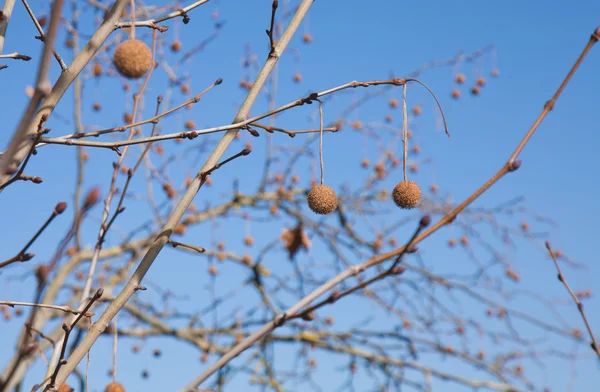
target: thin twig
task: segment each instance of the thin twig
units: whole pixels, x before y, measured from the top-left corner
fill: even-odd
[[[49,225],[55,217],[61,214],[66,208],[66,203],[62,202],[56,205],[51,215],[34,235],[20,251],[15,256],[10,259],[0,263],[0,269],[14,262],[21,261],[21,262],[30,260],[34,255],[30,253],[26,253],[29,248],[34,242]]]
[[[79,315],[81,312],[80,310],[74,309],[69,306],[50,305],[48,304],[32,303],[13,301],[0,301],[0,305],[6,305],[10,307],[21,306],[32,307],[45,308],[49,309],[58,310],[75,315]],[[87,311],[86,316],[90,316],[94,314]]]
[[[169,239],[167,243],[171,245],[174,248],[180,247],[189,249],[195,251],[199,253],[203,253],[206,252],[206,248],[198,247],[191,245],[175,241]]]
[[[189,24],[190,19],[187,13],[193,9],[206,3],[211,0],[199,0],[183,8],[160,17],[144,21],[139,21],[134,23],[130,22],[122,22],[117,24],[115,28],[120,28],[131,27],[133,24],[138,27],[148,27],[159,30],[161,33],[167,30],[167,26],[158,26],[157,24],[165,21],[171,19],[178,17],[182,17],[184,24]]]
[[[545,244],[549,253],[553,260],[557,270],[558,274],[558,280],[564,284],[564,285],[576,304],[579,311],[592,341],[591,346],[592,349],[597,355],[600,359],[600,348],[598,344],[590,324],[585,313],[583,304],[581,302],[578,297],[572,289],[569,284],[561,269],[559,264],[556,258],[556,253],[552,250],[551,245],[547,240]]]
[[[63,343],[61,347],[60,357],[57,365],[54,372],[51,377],[49,382],[44,389],[44,391],[50,390],[56,387],[56,381],[58,373],[61,367],[67,363],[67,360],[64,359],[65,357],[68,339],[72,331],[84,315],[86,315],[88,311],[94,303],[102,297],[104,289],[100,288],[95,292],[93,297],[89,300],[87,304],[77,316],[72,323],[68,327],[67,324],[62,324],[62,328],[65,333]]]
[[[23,5],[24,5],[38,32],[40,34],[38,38],[43,42],[45,42],[46,37],[42,27],[39,22],[35,16],[28,3],[27,0],[22,0]],[[53,48],[52,52],[54,56],[58,62],[61,69],[63,71],[67,69],[67,65],[64,62],[59,54]]]
[[[267,36],[269,37],[270,45],[270,53],[274,52],[275,47],[274,38],[273,34],[274,28],[275,17],[278,6],[278,0],[273,0],[272,5],[272,10],[270,23],[270,27],[266,32]]]

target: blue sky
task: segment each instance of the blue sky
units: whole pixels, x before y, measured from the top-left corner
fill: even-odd
[[[414,121],[415,138],[433,164],[423,164],[414,179],[426,186],[435,180],[443,194],[449,194],[459,203],[501,167],[576,59],[600,21],[600,3],[591,1],[457,2],[349,1],[341,2],[317,1],[281,61],[277,105],[353,80],[387,79],[391,72],[401,77],[429,61],[450,58],[460,50],[467,54],[493,43],[496,49],[496,65],[488,54],[477,66],[489,80],[480,97],[471,97],[465,85],[461,99],[455,102],[448,96],[454,87],[452,68],[437,68],[419,77],[439,95],[453,138],[448,141],[437,126],[434,102],[421,87],[409,86],[408,98],[424,107],[423,115]],[[599,164],[595,156],[600,144],[597,95],[600,85],[600,51],[595,47],[522,154],[522,168],[502,180],[474,204],[478,207],[491,207],[523,195],[527,208],[558,223],[556,227],[532,223],[532,228],[547,234],[553,245],[588,269],[565,269],[572,287],[600,292],[596,242],[599,231],[594,223],[600,212],[597,201]],[[189,111],[181,111],[163,122],[164,132],[180,131],[184,120],[193,119],[199,127],[229,123],[244,95],[237,85],[243,74],[239,58],[249,45],[261,64],[266,54],[264,30],[270,17],[270,1],[212,2],[192,12],[190,25],[169,21],[170,31],[162,35],[169,43],[177,33],[185,45],[199,42],[213,32],[210,14],[217,9],[225,25],[215,41],[180,69],[191,76],[189,83],[195,93],[222,76],[225,82]],[[17,183],[2,193],[0,215],[6,224],[0,244],[0,260],[13,256],[59,200],[72,201],[75,150],[61,145],[42,148],[26,171],[44,178],[43,184]],[[132,360],[129,341],[123,339],[120,364],[131,362],[131,372],[118,372],[129,390],[170,390],[181,387],[203,369],[197,353],[180,344],[162,346],[166,360],[158,366],[149,354]],[[353,185],[362,157],[377,160],[377,145],[346,128],[342,132],[325,137],[326,181],[338,189],[344,184]],[[178,287],[193,298],[191,309],[202,309],[207,302],[205,263],[166,249],[148,275],[148,280],[168,287]],[[567,299],[565,288],[556,280],[554,267],[541,248],[521,240],[517,250],[505,250],[505,255],[521,276],[520,288],[554,301]],[[132,103],[115,79],[87,80],[84,90],[85,122],[98,127],[118,126]],[[5,147],[27,101],[23,88],[35,81],[36,62],[7,61],[10,68],[0,71],[1,94],[0,103],[4,129],[0,134],[0,146]],[[599,374],[598,362],[590,356],[578,362],[576,375],[560,361],[548,360],[546,369],[525,365],[532,378],[553,390],[591,391]],[[197,197],[197,206],[224,198],[234,177],[239,178],[242,189],[250,190],[264,154],[263,141],[255,138],[253,154],[220,170],[212,188],[203,189]],[[424,261],[436,271],[456,271],[466,268],[465,253],[447,250],[444,244],[448,237],[461,235],[459,228],[446,228],[421,244]],[[19,3],[9,27],[4,53],[16,51],[37,58],[42,48],[24,11]],[[0,299],[30,300],[31,276],[20,286],[14,279],[28,272],[25,263],[0,273]],[[107,151],[90,151],[85,188],[108,183],[114,154]],[[209,227],[199,227],[185,237],[201,243],[206,238],[240,244],[246,228],[238,221],[213,233]],[[48,259],[67,228],[68,219],[61,217],[33,247],[37,263]],[[348,117],[367,123],[381,122],[388,111],[385,99],[402,97],[400,89],[390,91],[375,105],[366,105]],[[69,91],[48,124],[55,136],[74,132],[70,119],[73,95]],[[298,128],[317,126],[314,107],[304,107],[278,117],[277,125]],[[93,391],[106,382],[105,372],[110,366],[110,344],[105,339],[95,352]],[[353,89],[325,106],[326,122],[332,122],[350,101],[365,92]],[[341,327],[358,323],[351,300],[334,305],[330,311]],[[154,97],[168,87],[164,71],[158,69],[149,90],[143,115],[153,113]],[[148,209],[130,203],[121,228],[134,228],[147,217]],[[557,307],[570,326],[584,329],[574,304],[564,300]],[[202,163],[191,158],[169,172],[179,182]],[[343,383],[328,374],[328,364],[318,369],[322,390],[333,390]],[[599,302],[595,297],[585,302],[590,322],[600,333]],[[538,311],[539,303],[517,295],[510,304],[525,311]],[[100,212],[98,207],[83,233],[88,243],[94,241]],[[104,95],[102,114],[92,113],[90,104]],[[262,96],[251,112],[256,115],[267,109],[266,97]],[[471,83],[476,72],[471,64],[460,65]],[[137,384],[140,370],[148,367],[152,378]],[[310,253],[311,260],[329,256],[317,246]],[[220,282],[222,290],[243,279],[243,275]],[[278,235],[280,224],[264,228],[265,236]],[[435,390],[462,390],[451,384],[435,384]],[[314,40],[309,46],[301,42],[303,32],[310,32]],[[290,80],[294,72],[302,72],[303,82],[297,85]],[[14,324],[0,324],[11,337],[17,329]],[[487,76],[494,65],[501,71],[497,80]],[[298,170],[305,180],[310,172],[307,163]],[[569,351],[572,344],[558,340],[558,348]],[[184,148],[166,141],[165,147],[181,152]],[[202,285],[180,273],[201,277]],[[304,136],[284,141],[300,145]],[[357,391],[366,388],[364,378],[356,384]],[[400,111],[394,113],[394,125],[400,125]],[[143,190],[143,175],[133,184]],[[580,345],[573,352],[591,354]],[[445,370],[460,372],[470,370],[449,368]],[[175,92],[173,102],[183,99]],[[242,145],[232,145],[231,154]],[[109,241],[119,242],[116,233]],[[8,358],[2,351],[0,363]],[[217,139],[211,136],[208,147]]]

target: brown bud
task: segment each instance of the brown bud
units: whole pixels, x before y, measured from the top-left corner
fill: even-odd
[[[171,199],[175,198],[176,194],[176,192],[172,185],[168,183],[164,183],[163,185],[163,189],[169,199]]]
[[[93,187],[87,194],[84,200],[83,209],[88,209],[92,207],[97,203],[98,203],[100,196],[100,188],[98,187]]]
[[[54,213],[58,215],[58,214],[62,214],[66,208],[67,207],[67,203],[65,202],[60,202],[55,206],[54,211]]]
[[[37,267],[35,271],[35,275],[38,282],[38,284],[42,284],[46,282],[50,273],[52,268],[50,265],[46,264],[42,264]]]

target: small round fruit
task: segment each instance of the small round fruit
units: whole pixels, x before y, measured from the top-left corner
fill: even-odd
[[[471,92],[474,95],[478,95],[480,92],[481,91],[479,86],[477,85],[472,87]]]
[[[119,383],[115,382],[111,382],[111,383],[107,385],[104,391],[105,392],[125,392],[125,389],[123,385]]]
[[[181,48],[182,46],[181,41],[177,40],[173,41],[170,47],[170,49],[174,52],[178,52]]]
[[[115,50],[113,58],[113,62],[119,73],[123,76],[130,79],[137,79],[141,77],[149,71],[152,65],[152,55],[150,49],[144,42],[137,40],[127,40],[120,44]]]
[[[184,125],[187,130],[192,130],[196,128],[196,126],[195,122],[191,120],[187,120]]]
[[[414,182],[405,180],[397,184],[393,191],[393,199],[396,205],[401,208],[406,209],[412,209],[418,206],[420,202],[421,196],[421,191],[418,185]]]
[[[476,83],[480,86],[484,86],[486,83],[487,82],[485,78],[483,77],[479,77],[478,79],[477,77]]]
[[[455,78],[456,83],[461,84],[465,82],[466,80],[466,76],[463,74],[457,74]]]
[[[451,94],[452,98],[457,99],[461,96],[461,93],[459,89],[454,89]]]
[[[73,390],[67,383],[63,383],[58,390],[58,392],[72,392]]]
[[[331,187],[324,185],[320,185],[312,188],[308,195],[308,204],[310,209],[314,212],[318,214],[329,214],[336,210],[338,204],[338,200],[337,196],[335,192]]]

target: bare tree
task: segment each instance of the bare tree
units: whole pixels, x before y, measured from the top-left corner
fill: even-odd
[[[320,388],[314,376],[319,352],[344,363],[340,388],[354,391],[356,379],[367,380],[373,390],[432,390],[438,381],[455,383],[467,389],[508,391],[543,390],[548,386],[529,376],[522,362],[554,359],[577,360],[577,355],[548,348],[548,342],[536,339],[537,333],[591,347],[600,358],[600,350],[581,301],[592,294],[589,290],[573,291],[559,266],[577,264],[564,254],[546,245],[563,282],[581,314],[587,333],[520,309],[509,302],[521,275],[502,256],[501,247],[517,236],[539,246],[541,239],[532,233],[528,218],[547,226],[551,221],[528,209],[520,198],[486,208],[472,207],[473,202],[505,176],[518,171],[520,154],[600,36],[598,27],[552,97],[497,172],[461,203],[450,202],[434,183],[422,189],[415,180],[420,166],[428,163],[411,128],[424,109],[410,100],[412,91],[424,90],[434,102],[441,129],[452,136],[434,86],[424,83],[426,74],[437,68],[453,68],[455,86],[450,97],[459,99],[464,90],[477,97],[488,82],[481,72],[470,86],[459,66],[495,56],[494,46],[425,64],[407,75],[320,87],[285,104],[278,104],[278,85],[283,74],[278,64],[283,55],[300,57],[300,51],[288,49],[315,0],[275,1],[263,12],[271,18],[266,30],[267,52],[248,49],[242,60],[243,76],[238,86],[246,93],[230,124],[198,127],[189,111],[217,94],[224,80],[219,75],[197,93],[192,93],[186,63],[217,41],[225,24],[214,10],[212,30],[195,42],[181,42],[176,30],[193,24],[197,14],[206,13],[208,0],[152,6],[132,0],[69,2],[55,0],[47,10],[7,0],[0,18],[0,60],[34,60],[39,65],[28,103],[0,160],[0,190],[29,193],[44,179],[28,173],[31,163],[75,149],[73,201],[58,201],[33,234],[23,233],[24,245],[15,245],[10,257],[0,262],[0,272],[6,284],[17,269],[35,277],[33,284],[22,283],[31,299],[0,299],[3,317],[21,329],[14,350],[0,377],[0,390],[68,391],[67,379],[79,378],[82,388],[89,388],[87,369],[82,362],[96,344],[112,347],[111,382],[104,391],[123,391],[117,372],[128,366],[117,361],[119,343],[132,340],[131,350],[136,354],[148,343],[165,336],[192,347],[206,366],[191,380],[181,381],[181,391],[226,390],[235,379],[255,388],[274,390]],[[348,133],[378,147],[369,157],[358,157],[349,183],[340,186],[325,175],[328,144]],[[447,239],[448,248],[460,248],[470,263],[463,274],[434,272],[428,268],[418,243],[451,224],[461,235]],[[39,57],[19,53],[1,54],[14,6],[24,7],[44,47]],[[192,280],[208,294],[182,297],[186,277],[177,278],[178,286],[143,279],[159,263],[193,259],[207,268]],[[118,81],[132,104],[116,116],[121,125],[111,127],[109,114],[88,121],[91,112],[102,113],[117,93],[94,95],[83,87]],[[72,93],[72,132],[48,129],[66,92]],[[389,113],[382,122],[368,123],[357,118],[357,109],[373,104],[387,107]],[[343,303],[370,310],[367,318],[358,312],[341,322],[329,314]],[[307,106],[312,124],[303,129],[286,123],[287,115]],[[34,254],[37,245],[48,232],[58,233],[55,251],[45,251],[44,260]],[[351,90],[358,91],[339,113],[329,110],[336,98]],[[260,114],[250,114],[259,97],[265,97],[269,108]],[[32,366],[44,362],[44,377],[32,376]],[[502,343],[488,353],[481,339]],[[311,45],[313,37],[307,29],[299,40]],[[65,233],[52,229],[58,220],[67,226]],[[101,173],[107,178],[91,182],[89,173]],[[253,153],[253,144],[261,142],[264,155]],[[303,75],[291,71],[293,83],[302,83]],[[539,302],[555,312],[555,305],[539,297]],[[493,79],[500,74],[495,67],[488,70]],[[52,69],[61,73],[52,84]],[[163,353],[156,347],[151,354],[159,358]],[[97,20],[90,35],[88,21]],[[495,319],[493,328],[481,318]],[[1,347],[11,347],[5,336]]]

